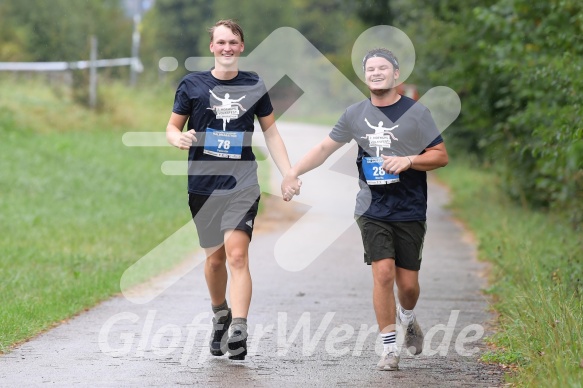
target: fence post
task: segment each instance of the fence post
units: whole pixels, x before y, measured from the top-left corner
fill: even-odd
[[[92,35],[90,42],[90,67],[89,90],[89,105],[92,110],[96,107],[97,97],[97,48],[98,42],[96,36]]]
[[[141,15],[141,13],[136,13],[133,18],[134,24],[132,38],[132,43],[131,56],[134,60],[138,59],[140,42]],[[130,64],[130,86],[135,86],[137,78],[137,71],[135,63]]]

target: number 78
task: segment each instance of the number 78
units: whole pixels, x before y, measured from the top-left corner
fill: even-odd
[[[218,148],[222,148],[226,150],[230,148],[230,141],[228,140],[218,140]]]

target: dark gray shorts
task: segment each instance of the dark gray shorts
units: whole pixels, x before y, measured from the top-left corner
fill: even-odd
[[[396,222],[385,222],[361,216],[356,219],[358,225],[360,229],[364,248],[364,262],[369,265],[374,261],[390,258],[395,260],[395,266],[410,270],[418,271],[421,265],[423,244],[426,231],[426,221]]]
[[[201,248],[208,248],[218,246],[224,244],[224,232],[227,230],[241,230],[247,233],[251,241],[255,217],[257,216],[260,194],[260,189],[257,185],[236,192],[231,195],[201,195],[189,193],[189,205],[193,220],[196,226]]]

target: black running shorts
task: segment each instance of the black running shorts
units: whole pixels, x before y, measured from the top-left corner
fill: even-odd
[[[395,265],[402,268],[417,271],[420,269],[424,239],[426,231],[426,221],[396,222],[385,222],[362,216],[357,218],[357,223],[360,229],[364,248],[364,260],[369,266],[372,262],[387,258],[395,260]]]

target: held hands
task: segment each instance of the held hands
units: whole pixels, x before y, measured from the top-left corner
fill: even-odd
[[[186,132],[181,132],[178,141],[177,147],[182,150],[188,150],[197,139],[195,136],[195,131],[196,130],[192,129]]]
[[[298,177],[288,173],[284,178],[281,184],[281,189],[283,200],[287,202],[291,200],[294,195],[300,195],[300,189],[302,182]]]
[[[398,175],[400,173],[407,170],[412,167],[412,160],[407,156],[402,157],[394,156],[390,156],[380,155],[384,159],[382,166],[383,169],[390,174]]]

